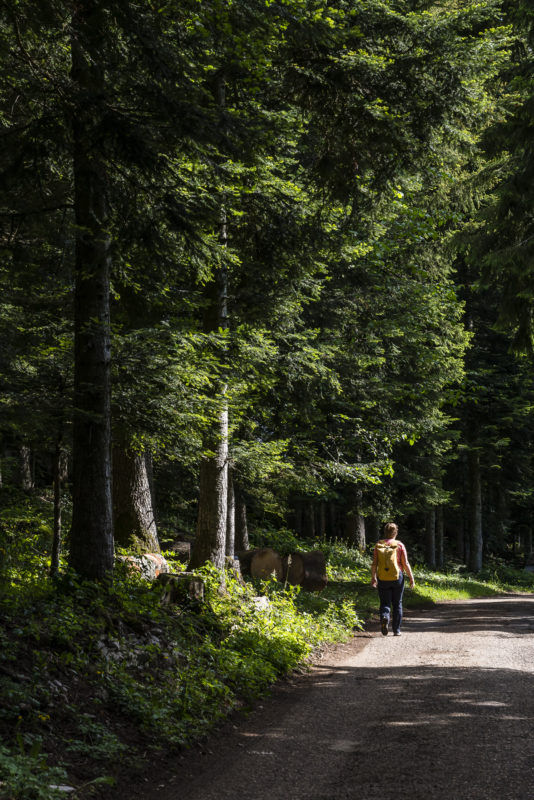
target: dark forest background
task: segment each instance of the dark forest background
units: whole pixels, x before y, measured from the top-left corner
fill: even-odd
[[[304,538],[343,538],[363,550],[389,519],[432,568],[454,555],[478,572],[487,553],[520,559],[532,553],[534,398],[532,348],[534,282],[532,2],[399,0],[395,2],[286,0],[120,2],[21,0],[0,4],[0,261],[1,501],[4,515],[30,497],[41,499],[55,521],[49,543],[52,574],[65,562],[86,578],[100,578],[111,571],[116,547],[154,553],[180,539],[192,541],[191,566],[210,561],[219,567],[262,528],[288,528]],[[7,560],[17,544],[6,534],[1,548]]]

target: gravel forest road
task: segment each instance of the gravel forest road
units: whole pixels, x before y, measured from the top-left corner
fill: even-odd
[[[198,749],[182,757],[152,781],[138,786],[128,795],[134,800],[403,800],[534,800],[534,594],[446,603],[429,610],[406,613],[402,637],[381,636],[377,623],[345,645],[326,652],[309,673],[282,684],[248,718],[235,720]]]

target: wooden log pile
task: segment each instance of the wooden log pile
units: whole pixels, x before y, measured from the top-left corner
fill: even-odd
[[[281,581],[286,581],[292,585],[299,585],[310,591],[321,591],[327,585],[326,560],[323,551],[297,552],[290,553],[283,558],[274,550],[270,548],[261,548],[238,553],[242,573],[258,579],[265,580],[272,576]]]

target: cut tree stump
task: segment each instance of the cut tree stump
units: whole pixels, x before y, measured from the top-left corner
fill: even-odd
[[[315,591],[322,591],[327,585],[326,563],[325,554],[321,551],[317,550],[299,554],[303,557],[304,571],[304,575],[301,584],[304,589]]]
[[[305,569],[303,553],[297,552],[293,552],[284,558],[284,580],[287,579],[288,583],[292,585],[300,585],[305,577]]]
[[[250,573],[253,578],[267,580],[273,573],[278,581],[282,580],[283,572],[283,567],[282,560],[279,554],[270,548],[264,548],[254,552],[250,564]]]
[[[205,584],[203,579],[199,576],[191,572],[186,572],[182,573],[161,573],[156,580],[156,586],[165,588],[160,601],[163,605],[174,603],[179,603],[185,600],[203,601],[205,594]]]
[[[259,551],[256,549],[245,550],[236,552],[236,557],[239,561],[242,574],[250,575],[250,571],[251,561],[254,554]]]

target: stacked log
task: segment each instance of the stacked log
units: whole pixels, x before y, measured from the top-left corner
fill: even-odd
[[[255,552],[251,559],[250,566],[250,573],[253,578],[266,580],[273,576],[279,581],[283,579],[283,566],[282,559],[278,553],[270,548],[263,548]]]
[[[284,558],[284,578],[290,585],[301,585],[305,575],[304,556],[305,554],[298,552],[293,552]]]
[[[303,558],[304,570],[304,576],[300,585],[304,588],[311,591],[321,591],[327,586],[326,560],[323,552],[318,550],[300,554]]]
[[[326,560],[323,551],[294,552],[282,559],[278,553],[270,548],[264,548],[253,550],[245,551],[238,554],[242,572],[254,578],[267,579],[274,574],[278,581],[286,581],[292,585],[299,585],[308,590],[317,591],[324,589],[327,583],[326,566]]]

